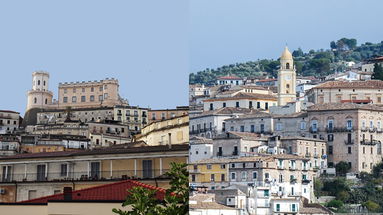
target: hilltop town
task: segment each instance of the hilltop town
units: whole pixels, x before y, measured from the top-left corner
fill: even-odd
[[[190,148],[189,159],[190,187],[190,214],[213,214],[217,212],[224,214],[330,214],[336,212],[377,212],[382,209],[383,203],[381,199],[382,173],[382,143],[383,139],[382,114],[383,81],[376,79],[376,72],[382,68],[383,57],[375,57],[367,59],[356,65],[350,63],[344,71],[324,76],[320,75],[303,76],[298,74],[293,55],[286,46],[279,59],[275,77],[265,76],[256,76],[240,77],[230,73],[218,77],[213,81],[189,84],[190,113]]]
[[[23,211],[29,210],[31,214],[39,214],[38,208],[32,206],[38,204],[43,205],[39,208],[51,208],[50,200],[65,200],[69,205],[71,201],[86,201],[90,204],[93,200],[95,210],[112,212],[113,207],[120,207],[125,200],[128,188],[141,187],[158,190],[162,197],[170,186],[170,178],[164,174],[171,169],[171,163],[186,163],[188,156],[189,126],[188,107],[183,106],[167,109],[151,109],[130,105],[128,100],[120,97],[118,80],[113,78],[96,81],[65,82],[58,85],[58,93],[56,97],[49,87],[50,73],[43,71],[37,71],[32,73],[31,88],[27,93],[27,106],[23,117],[15,110],[0,110],[0,211]],[[89,210],[89,206],[77,204],[75,211]],[[9,208],[7,204],[13,204],[18,206]],[[63,206],[58,211],[71,207]],[[107,191],[102,191],[107,187]]]

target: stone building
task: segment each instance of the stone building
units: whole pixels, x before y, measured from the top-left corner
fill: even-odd
[[[17,130],[18,130],[19,126],[20,116],[18,112],[6,110],[0,110],[0,134],[13,133]]]
[[[382,161],[382,143],[383,139],[382,116],[383,108],[378,105],[364,105],[349,103],[330,103],[326,104],[319,104],[312,106],[308,109],[308,116],[309,120],[308,125],[308,136],[316,138],[324,138],[327,142],[327,150],[329,166],[332,166],[341,161],[348,162],[351,167],[351,171],[356,173],[365,172],[371,172],[374,165]]]
[[[318,85],[308,90],[306,94],[309,102],[316,104],[335,103],[352,103],[367,104],[371,103],[376,104],[382,104],[383,86],[383,81],[377,80],[370,80],[366,81],[329,81]]]
[[[185,116],[189,114],[189,107],[187,106],[178,106],[174,109],[151,109],[148,111],[149,119],[149,123],[156,121],[158,121],[170,119],[181,116]]]

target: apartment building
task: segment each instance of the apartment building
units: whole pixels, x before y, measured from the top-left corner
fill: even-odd
[[[187,106],[178,106],[174,109],[151,109],[148,111],[149,119],[149,123],[156,121],[166,120],[169,119],[181,116],[184,116],[189,114],[189,107]]]
[[[20,152],[20,138],[17,136],[13,134],[0,134],[0,156],[6,156],[13,155],[19,152]]]
[[[19,126],[20,116],[18,112],[7,110],[0,110],[0,134],[13,133],[19,128]]]
[[[20,151],[23,153],[33,153],[48,152],[65,151],[84,150],[90,148],[90,141],[87,137],[74,135],[56,135],[52,134],[46,135],[37,135],[25,134],[21,136],[21,142]]]
[[[378,105],[365,105],[349,103],[330,103],[326,104],[319,104],[312,106],[308,109],[309,127],[308,136],[327,140],[327,151],[329,166],[332,166],[341,161],[345,161],[349,163],[352,172],[360,173],[361,172],[371,172],[374,165],[382,161],[382,143],[383,139],[382,116],[383,108]]]
[[[187,144],[189,141],[189,116],[185,115],[180,115],[182,116],[175,117],[165,120],[159,121],[155,121],[146,126],[142,129],[140,134],[139,134],[134,137],[136,141],[143,141],[150,145],[169,145],[169,146],[177,144]]]
[[[273,120],[272,116],[268,113],[263,112],[259,111],[253,111],[252,113],[248,114],[241,115],[237,117],[229,118],[224,120],[225,125],[228,131],[241,132],[255,133],[260,134],[272,134],[273,132]]]
[[[148,118],[148,113],[149,109],[145,108],[141,108],[137,106],[124,106],[118,105],[120,106],[116,106],[113,108],[114,120],[118,121],[129,126],[129,130],[137,132],[141,131],[142,128],[147,125],[149,121]]]
[[[149,146],[131,147],[123,145],[106,149],[97,149],[81,151],[70,151],[20,154],[12,156],[0,158],[0,167],[2,170],[0,174],[0,189],[4,191],[4,195],[0,195],[0,202],[17,202],[55,194],[62,192],[64,187],[71,187],[75,190],[107,183],[118,180],[135,179],[164,188],[169,188],[169,180],[163,175],[170,167],[170,162],[178,162],[182,163],[187,162],[188,150],[188,144],[182,145],[173,145],[171,148],[167,146]]]
[[[367,81],[329,81],[318,85],[308,90],[306,94],[309,102],[316,104],[333,103],[352,103],[367,104],[371,103],[376,104],[382,104],[383,81],[377,80],[369,80]]]

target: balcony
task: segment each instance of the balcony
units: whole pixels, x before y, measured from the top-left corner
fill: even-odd
[[[317,127],[315,127],[315,128],[311,126],[309,129],[309,132],[312,133],[318,133],[319,131]]]
[[[363,132],[367,132],[369,129],[366,127],[362,127],[361,130]]]
[[[311,153],[306,153],[305,156],[306,158],[310,158],[311,157]]]
[[[309,184],[311,181],[307,179],[302,179],[302,184]]]
[[[368,131],[371,133],[372,133],[376,132],[376,128],[374,127],[369,127]]]
[[[315,153],[314,156],[314,158],[319,158],[320,157],[319,154]]]
[[[343,142],[347,145],[353,145],[354,144],[354,140],[346,140]]]
[[[359,144],[364,145],[375,145],[381,142],[377,140],[363,140],[359,142],[361,143]]]
[[[383,133],[383,130],[381,128],[377,128],[376,131],[378,133]]]
[[[290,170],[292,171],[296,170],[296,167],[294,166],[290,166],[289,169]]]
[[[326,126],[326,132],[329,133],[334,133],[334,127],[330,127]]]
[[[168,171],[167,169],[159,170],[158,168],[153,170],[141,170],[133,171],[135,170],[117,171],[108,171],[86,172],[88,171],[80,172],[70,172],[66,175],[67,174],[63,175],[59,172],[49,172],[45,177],[45,174],[30,173],[24,174],[13,174],[7,178],[0,177],[0,182],[36,182],[40,182],[47,181],[45,182],[74,181],[96,181],[115,180],[138,179],[151,179],[162,178],[164,177],[164,173]]]
[[[291,179],[290,178],[290,183],[293,184],[297,183],[297,179],[295,178]]]

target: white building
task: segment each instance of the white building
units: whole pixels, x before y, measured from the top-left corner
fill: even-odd
[[[212,158],[213,156],[213,141],[210,139],[205,138],[201,137],[194,136],[190,138],[189,160],[189,163],[193,163],[200,160]]]
[[[221,76],[223,77],[218,77],[216,83],[218,85],[243,85],[243,79],[239,77],[235,76]]]

